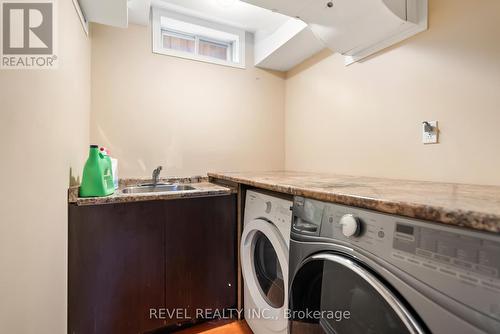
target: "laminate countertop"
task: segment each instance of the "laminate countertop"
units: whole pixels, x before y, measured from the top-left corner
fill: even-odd
[[[369,209],[380,212],[398,215],[495,233],[500,233],[500,186],[490,186],[413,181],[329,174],[279,171],[275,172],[232,172],[208,173],[210,178],[224,180],[273,191],[362,208]]]
[[[119,188],[114,194],[103,197],[79,197],[79,187],[71,187],[68,191],[68,203],[80,206],[89,205],[97,205],[136,202],[142,201],[165,200],[199,197],[218,196],[227,195],[235,192],[235,190],[208,182],[208,177],[197,177],[175,178],[164,178],[159,180],[160,183],[187,184],[193,187],[193,190],[186,190],[171,192],[134,193],[123,193],[123,189],[127,187],[151,182],[151,179],[121,179],[119,183]]]

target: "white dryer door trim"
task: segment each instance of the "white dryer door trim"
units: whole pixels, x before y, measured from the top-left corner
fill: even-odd
[[[286,328],[287,322],[278,320],[283,319],[285,315],[285,311],[288,307],[288,248],[277,227],[269,221],[262,219],[256,219],[245,225],[241,240],[240,249],[243,277],[257,309],[261,310],[259,314],[267,319],[275,319],[278,321],[270,321],[272,329],[276,331],[280,331]],[[276,254],[283,274],[284,288],[284,302],[281,308],[276,308],[270,305],[265,299],[256,275],[254,261],[254,254],[257,232],[263,233],[269,240]]]

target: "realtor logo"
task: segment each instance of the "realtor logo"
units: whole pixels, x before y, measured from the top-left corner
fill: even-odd
[[[34,0],[26,1],[0,0],[1,5],[2,31],[2,37],[1,68],[7,69],[55,68],[57,65],[57,57],[54,52],[55,48],[55,4],[53,0]]]

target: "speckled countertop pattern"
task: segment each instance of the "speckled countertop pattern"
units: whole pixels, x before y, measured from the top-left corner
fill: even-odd
[[[188,184],[195,188],[194,190],[189,190],[173,192],[141,193],[136,193],[126,194],[121,191],[126,187],[146,183],[150,183],[151,179],[121,179],[119,183],[119,189],[112,195],[104,197],[94,197],[82,198],[78,196],[79,187],[71,187],[68,191],[68,202],[79,206],[123,203],[144,201],[163,200],[198,197],[216,196],[227,195],[235,192],[234,189],[224,187],[208,182],[208,177],[195,177],[159,179],[159,183],[165,183]]]
[[[209,177],[230,181],[269,190],[373,210],[381,212],[468,228],[496,233],[500,233],[500,186],[489,186],[413,181],[327,174],[280,171],[274,172],[208,173]]]

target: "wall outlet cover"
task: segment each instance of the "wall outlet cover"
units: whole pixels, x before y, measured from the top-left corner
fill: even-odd
[[[422,122],[422,142],[425,144],[434,144],[438,143],[438,136],[439,132],[438,123],[437,121],[426,121]]]

